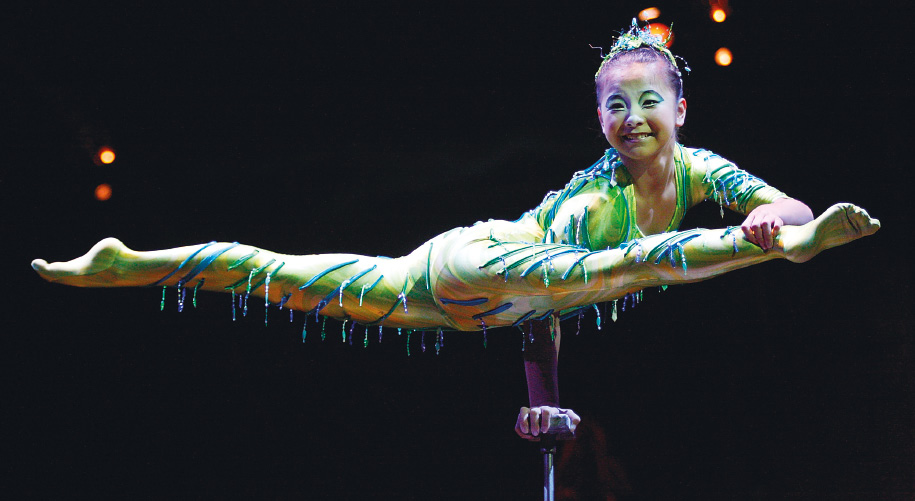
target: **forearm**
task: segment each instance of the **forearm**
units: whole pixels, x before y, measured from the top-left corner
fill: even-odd
[[[551,320],[531,321],[533,343],[529,338],[524,351],[524,361],[530,405],[532,407],[546,406],[559,407],[558,376],[558,356],[560,340],[560,334],[558,322],[556,324],[555,338],[551,333]]]
[[[807,205],[797,199],[789,198],[780,198],[769,204],[773,213],[782,219],[785,225],[803,225],[813,220],[814,218],[812,211]]]

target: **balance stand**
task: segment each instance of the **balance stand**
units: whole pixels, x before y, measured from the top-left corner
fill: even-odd
[[[574,438],[574,435],[570,428],[570,419],[568,415],[561,415],[551,416],[549,431],[541,436],[540,445],[540,450],[543,455],[543,470],[544,474],[543,487],[544,501],[554,501],[554,454],[556,451],[556,444],[558,440],[569,440]]]

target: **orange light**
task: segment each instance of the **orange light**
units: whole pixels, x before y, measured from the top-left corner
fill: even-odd
[[[668,48],[673,44],[674,38],[668,26],[660,23],[650,23],[647,27],[652,35],[657,36],[666,41],[665,44]]]
[[[725,47],[720,47],[715,53],[715,61],[718,65],[723,66],[727,66],[731,64],[733,59],[731,51]]]
[[[100,201],[106,201],[110,199],[112,194],[112,190],[111,186],[105,183],[102,183],[95,188],[95,198]]]
[[[109,147],[104,147],[99,150],[98,155],[99,161],[104,164],[111,164],[115,159],[115,153]]]
[[[660,16],[660,10],[655,7],[651,7],[641,10],[638,15],[638,19],[642,21],[648,21],[656,19]]]
[[[716,22],[720,23],[725,21],[727,17],[727,14],[725,10],[721,8],[716,8],[711,10],[711,18]]]

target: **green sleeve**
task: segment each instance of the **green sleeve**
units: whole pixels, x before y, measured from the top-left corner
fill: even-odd
[[[699,149],[685,149],[690,161],[691,206],[708,199],[739,213],[747,214],[760,205],[770,203],[780,198],[789,198],[786,194],[771,186],[761,179],[739,168],[731,162],[707,150]]]

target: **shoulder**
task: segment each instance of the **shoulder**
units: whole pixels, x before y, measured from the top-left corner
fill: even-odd
[[[723,157],[709,150],[702,148],[686,147],[681,145],[681,149],[683,156],[684,164],[688,171],[695,177],[706,178],[707,175],[724,168],[736,169],[738,167],[734,163]]]

